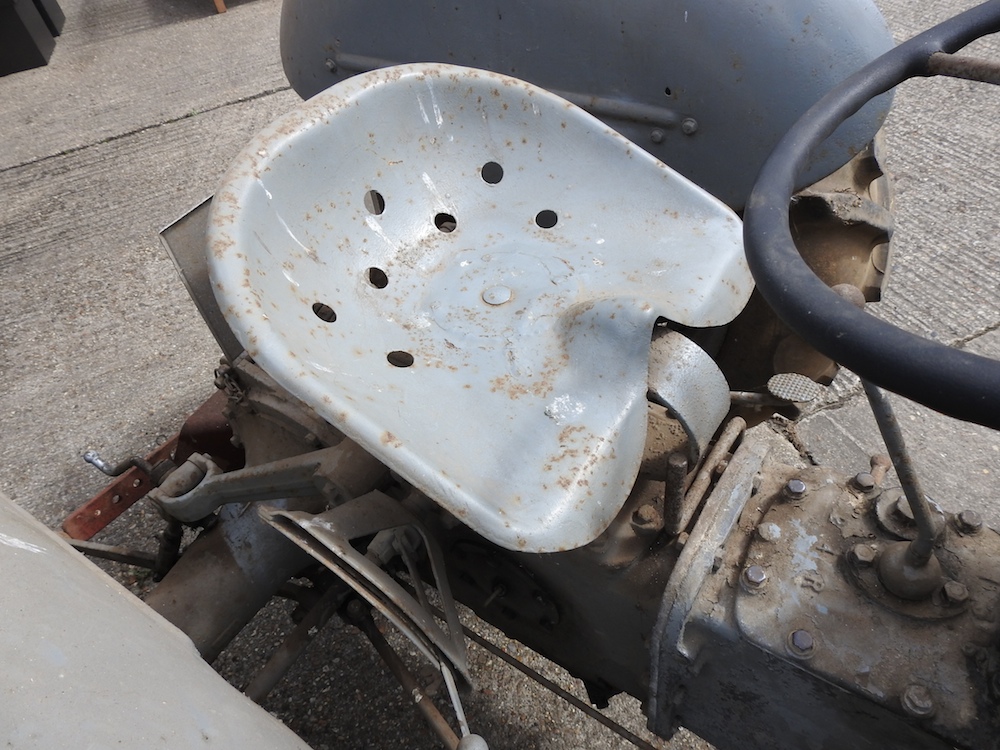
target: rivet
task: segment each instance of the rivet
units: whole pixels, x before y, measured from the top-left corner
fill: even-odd
[[[930,691],[922,685],[914,684],[910,684],[905,690],[901,698],[902,707],[909,715],[920,718],[927,717],[934,713],[934,704]]]

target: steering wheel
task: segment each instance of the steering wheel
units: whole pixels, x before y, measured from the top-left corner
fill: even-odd
[[[789,206],[798,174],[803,170],[811,152],[869,100],[913,77],[943,75],[1000,84],[1000,66],[952,54],[981,36],[1000,31],[1000,0],[990,0],[926,31],[880,57],[828,93],[801,118],[781,140],[761,170],[747,205],[744,220],[744,239],[749,265],[760,293],[785,323],[820,352],[875,384],[952,417],[1000,430],[1000,362],[919,337],[865,313],[822,282],[810,269],[796,249],[789,227]]]

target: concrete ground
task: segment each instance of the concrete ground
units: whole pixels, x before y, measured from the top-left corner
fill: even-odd
[[[0,490],[52,526],[104,483],[79,457],[90,447],[113,459],[144,452],[175,430],[183,417],[209,394],[218,352],[157,240],[157,231],[213,192],[228,163],[252,134],[297,101],[281,72],[277,38],[280,0],[232,0],[228,14],[217,16],[210,0],[63,0],[67,21],[49,66],[0,78],[0,323]],[[1000,357],[1000,257],[994,129],[1000,104],[991,88],[958,82],[920,81],[903,86],[887,127],[888,163],[897,184],[896,265],[879,315],[956,347]],[[267,705],[317,748],[436,747],[370,649],[347,628],[330,627]],[[469,708],[471,722],[498,748],[611,748],[628,746],[477,651],[473,668],[482,683]],[[898,403],[906,435],[928,492],[948,508],[974,507],[1000,528],[996,478],[1000,475],[1000,439],[994,432],[954,422],[910,404]],[[817,461],[862,469],[881,444],[856,382],[845,374],[796,429],[806,453]],[[880,0],[898,40],[973,4],[967,0]],[[281,610],[257,623],[220,666],[236,684],[244,682],[274,644]],[[107,539],[142,539],[156,527],[147,508]],[[612,713],[636,730],[643,724],[636,701],[617,698]],[[535,658],[550,675],[582,694],[569,677]],[[707,747],[683,734],[665,748]],[[998,45],[985,43],[978,51],[996,56]]]

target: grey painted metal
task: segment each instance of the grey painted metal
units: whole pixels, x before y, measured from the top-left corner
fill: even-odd
[[[490,2],[411,3],[404,0],[350,0],[333,3],[285,0],[282,11],[281,50],[286,76],[299,94],[309,98],[345,77],[374,66],[414,62],[436,62],[466,65],[512,75],[567,96],[736,209],[742,207],[763,161],[790,125],[831,87],[893,45],[884,21],[871,0],[646,0],[619,4],[608,0],[494,0]],[[891,104],[886,96],[867,107],[820,148],[800,187],[839,168],[872,139]]]
[[[384,467],[373,457],[349,441],[343,441],[335,446],[225,473],[207,455],[195,454],[160,486],[147,495],[170,516],[184,522],[193,522],[204,518],[227,503],[251,503],[299,496],[326,494],[332,499],[353,497],[373,485],[384,472]],[[195,486],[189,488],[186,482],[177,486],[184,492],[173,496],[171,480],[178,474],[187,474],[189,466],[193,475],[202,477]]]
[[[645,444],[648,355],[653,324],[661,315],[690,327],[726,324],[744,307],[752,288],[741,247],[739,220],[724,205],[569,102],[514,78],[451,66],[417,65],[383,70],[352,79],[290,112],[256,137],[233,164],[212,204],[209,265],[216,296],[230,325],[253,359],[288,390],[475,530],[508,549],[539,552],[576,548],[596,538],[618,513],[636,477]]]
[[[665,665],[673,661],[676,653],[693,664],[696,654],[691,644],[684,641],[685,626],[695,606],[697,598],[726,540],[739,518],[745,504],[751,495],[754,475],[760,470],[769,449],[767,442],[747,439],[735,452],[730,466],[706,501],[702,512],[671,572],[663,593],[660,609],[650,642],[650,690],[647,710],[650,726],[658,735],[669,737],[678,729],[674,706],[674,692],[681,685],[671,685],[673,676]]]
[[[815,467],[800,474],[809,489],[802,501],[773,503],[759,523],[771,533],[749,537],[746,561],[769,571],[768,590],[760,595],[738,588],[734,612],[741,637],[778,657],[795,659],[824,681],[854,692],[894,712],[899,705],[910,714],[906,698],[915,684],[932,695],[938,711],[923,728],[959,747],[986,748],[995,742],[998,719],[995,711],[996,691],[988,685],[996,677],[995,652],[997,591],[999,537],[962,536],[949,527],[938,545],[937,555],[945,561],[946,577],[937,581],[934,597],[912,602],[891,596],[882,585],[883,575],[872,565],[870,556],[855,549],[860,545],[881,559],[900,542],[879,529],[872,496],[854,488],[848,475]],[[878,747],[913,747],[914,738],[888,735]],[[880,741],[876,734],[867,740],[873,746]],[[856,742],[841,739],[845,746],[856,747]],[[989,652],[995,655],[984,660],[980,655]]]
[[[713,534],[689,540],[669,584],[654,639],[653,693],[650,708],[651,725],[658,734],[670,734],[679,722],[710,741],[729,746],[736,735],[747,750],[849,747],[861,750],[979,748],[990,746],[996,736],[995,693],[990,685],[995,676],[996,623],[990,610],[995,600],[996,535],[978,549],[975,536],[946,543],[950,569],[965,587],[976,585],[975,596],[953,585],[960,602],[935,601],[905,602],[886,593],[872,564],[852,563],[859,542],[881,550],[888,540],[878,531],[871,497],[853,488],[851,476],[816,467],[801,471],[767,461],[755,478],[743,477],[744,492],[754,494],[725,538]],[[912,684],[930,693],[942,710],[916,722],[906,704]],[[793,498],[785,490],[792,481],[802,482],[805,491]],[[967,600],[979,596],[980,614],[970,613]],[[927,705],[922,692],[910,701],[917,710]]]
[[[233,334],[219,308],[211,288],[207,265],[207,232],[211,197],[159,232],[161,243],[172,260],[190,296],[222,351],[230,361],[235,361],[243,351],[243,347]]]
[[[668,408],[687,433],[691,461],[696,465],[730,409],[730,391],[725,376],[708,353],[684,335],[673,331],[668,331],[661,335],[654,335],[649,359],[648,396],[650,400]]]
[[[230,686],[203,661],[187,637],[6,498],[0,494],[0,567],[5,573],[0,595],[3,625],[0,629],[0,651],[5,657],[0,677],[3,705],[0,714],[0,735],[7,746],[25,750],[83,747],[107,747],[192,749],[212,746],[266,750],[307,750],[308,746],[274,718]]]

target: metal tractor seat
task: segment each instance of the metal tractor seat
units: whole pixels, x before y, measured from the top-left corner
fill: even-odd
[[[382,69],[347,80],[303,103],[259,134],[234,162],[213,202],[209,240],[210,272],[220,309],[250,356],[284,387],[477,532],[507,549],[546,552],[575,548],[595,539],[620,511],[637,476],[646,436],[651,332],[659,317],[693,328],[726,324],[744,307],[753,285],[743,254],[740,221],[728,208],[578,107],[524,81],[484,71],[433,63]],[[679,402],[695,404],[688,394],[714,365],[678,355]],[[662,391],[672,389],[669,362],[658,371]]]

